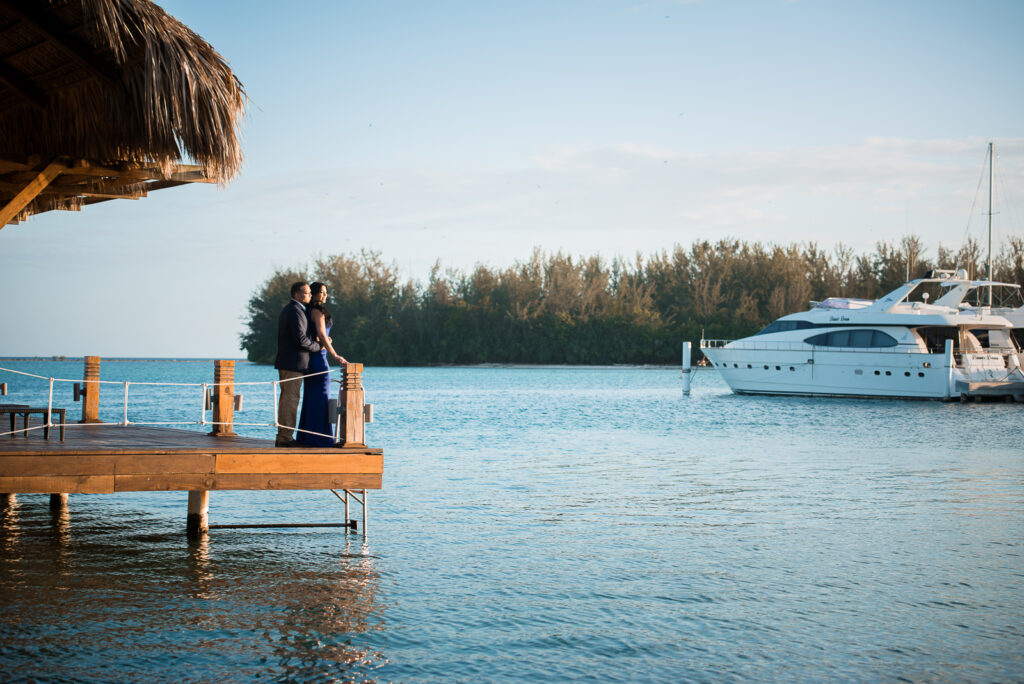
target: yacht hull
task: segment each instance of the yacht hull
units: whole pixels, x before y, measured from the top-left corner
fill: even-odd
[[[943,354],[909,354],[905,352],[882,352],[792,351],[725,348],[706,348],[704,352],[733,391],[740,394],[780,394],[814,396],[879,397],[934,399],[950,399],[952,370]]]

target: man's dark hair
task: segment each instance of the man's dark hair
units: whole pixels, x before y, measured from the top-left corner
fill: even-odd
[[[292,298],[299,294],[303,288],[307,286],[307,282],[295,282],[291,287],[290,293]]]

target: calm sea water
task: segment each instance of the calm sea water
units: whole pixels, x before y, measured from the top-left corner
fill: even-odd
[[[0,523],[0,672],[7,681],[473,681],[1022,681],[1024,675],[1024,405],[750,397],[733,396],[713,371],[697,373],[691,397],[682,396],[678,369],[489,368],[368,369],[363,382],[377,413],[367,441],[385,449],[384,490],[370,493],[369,536],[326,530],[214,530],[198,544],[185,540],[186,493],[72,495],[67,516],[53,518],[45,495],[22,495]],[[343,508],[330,492],[213,492],[211,523],[341,520]],[[130,419],[197,420],[199,391],[132,385]],[[103,362],[104,380],[210,382],[213,363]],[[0,366],[77,380],[81,362],[4,362]],[[270,421],[269,389],[239,388],[247,397],[238,421]],[[13,399],[46,400],[46,383],[7,376]],[[103,417],[120,420],[122,388],[103,387]],[[240,363],[238,381],[272,379],[273,369]],[[73,407],[67,386],[59,386],[57,405]],[[245,428],[246,434],[270,437],[269,429]]]

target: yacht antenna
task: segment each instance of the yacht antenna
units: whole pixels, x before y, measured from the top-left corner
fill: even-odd
[[[991,309],[993,302],[993,275],[992,252],[992,194],[994,157],[993,152],[993,143],[989,142],[989,191],[988,202],[989,206],[988,211],[988,278],[989,284],[988,301],[988,305]]]

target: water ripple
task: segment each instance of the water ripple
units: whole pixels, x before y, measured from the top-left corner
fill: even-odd
[[[51,516],[46,496],[24,496],[0,518],[0,671],[11,681],[573,681],[1019,681],[1024,679],[1024,449],[1018,437],[1022,406],[732,396],[713,373],[698,373],[691,397],[680,395],[677,371],[649,369],[370,369],[363,380],[378,420],[367,430],[372,443],[386,447],[385,490],[370,493],[370,537],[311,530],[216,530],[198,544],[183,538],[184,493],[75,495],[64,518]],[[321,492],[216,492],[211,495],[212,522],[313,521],[340,517],[332,494]],[[174,417],[183,398],[172,393],[145,401]],[[271,377],[271,369],[239,364],[239,381]],[[171,364],[138,364],[155,378],[180,371]],[[109,364],[113,375],[132,370]]]

